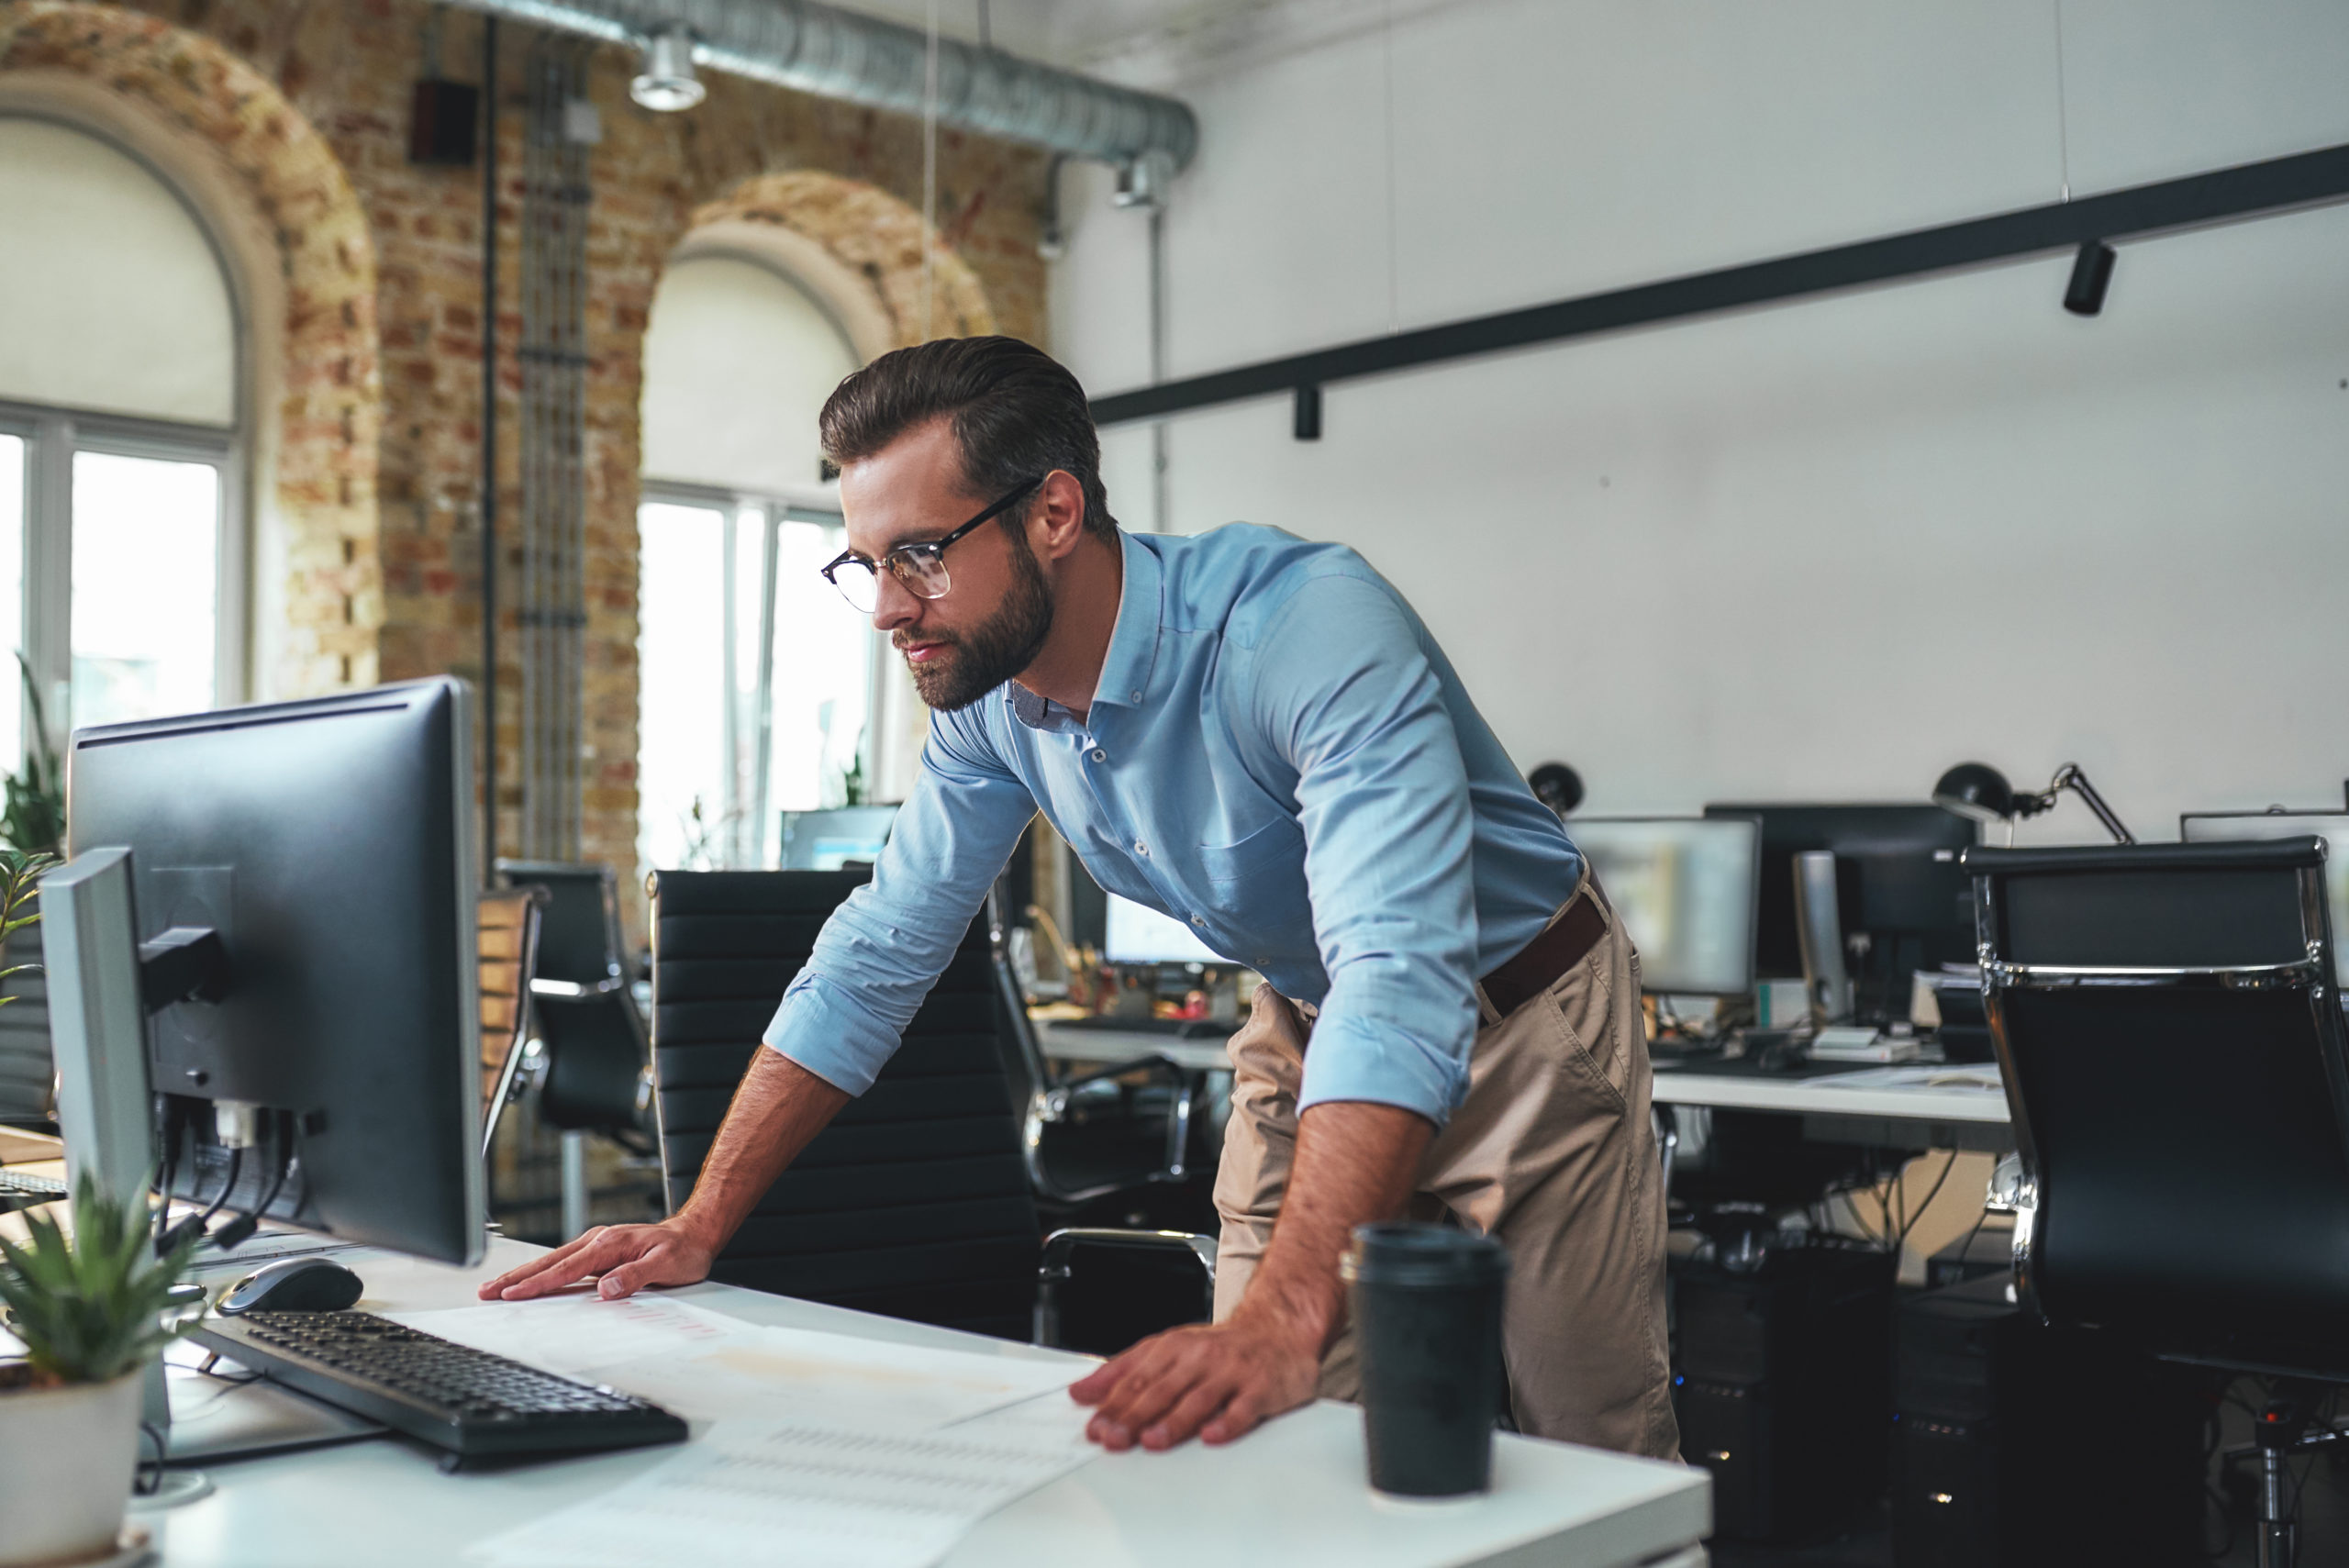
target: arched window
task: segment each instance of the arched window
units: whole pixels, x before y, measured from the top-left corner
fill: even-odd
[[[236,298],[213,240],[182,196],[139,160],[89,131],[47,119],[0,113],[0,648],[21,651],[52,740],[71,727],[201,709],[242,698],[245,687],[244,549],[239,501],[239,330]],[[32,730],[17,670],[0,667],[0,752],[14,768]]]
[[[655,295],[644,350],[640,617],[640,856],[647,867],[769,865],[775,856],[777,812],[841,804],[859,790],[875,650],[875,634],[817,574],[842,545],[835,489],[822,472],[815,424],[823,401],[860,361],[847,336],[817,299],[763,261],[703,251],[674,261]]]

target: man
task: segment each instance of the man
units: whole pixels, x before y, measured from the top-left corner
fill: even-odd
[[[1653,1140],[1635,956],[1554,815],[1534,800],[1410,606],[1353,551],[1239,524],[1194,539],[1123,535],[1108,514],[1088,407],[1074,377],[1035,348],[997,337],[932,343],[888,354],[844,381],[821,413],[822,445],[839,468],[849,548],[826,574],[894,640],[935,718],[916,785],[870,883],[834,914],[764,1036],[686,1206],[665,1223],[604,1228],[483,1286],[484,1297],[529,1298],[596,1275],[605,1297],[697,1280],[777,1173],[885,1062],[1038,808],[1108,889],[1187,921],[1209,946],[1268,977],[1231,1046],[1235,1098],[1216,1196],[1223,1225],[1215,1322],[1154,1336],[1073,1385],[1094,1439],[1113,1449],[1230,1440],[1315,1395],[1351,1396],[1357,1381],[1337,1265],[1354,1225],[1408,1212],[1495,1234],[1514,1258],[1504,1329],[1512,1406],[1520,1430],[1661,1457],[1677,1452],[1666,1380],[1661,1174]]]

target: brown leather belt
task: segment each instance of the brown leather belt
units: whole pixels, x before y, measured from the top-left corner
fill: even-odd
[[[1588,955],[1607,931],[1606,921],[1586,887],[1579,891],[1564,911],[1515,956],[1499,966],[1480,982],[1486,996],[1499,1016],[1506,1018],[1526,1003],[1547,991],[1561,976]]]

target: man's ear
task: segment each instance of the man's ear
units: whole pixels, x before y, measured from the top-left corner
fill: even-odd
[[[1074,550],[1085,534],[1085,499],[1081,483],[1066,471],[1055,470],[1047,475],[1041,486],[1042,506],[1037,508],[1030,522],[1031,548],[1042,558],[1058,562]]]

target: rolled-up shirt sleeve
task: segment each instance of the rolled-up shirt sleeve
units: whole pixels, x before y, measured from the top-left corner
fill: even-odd
[[[906,1028],[953,954],[1034,811],[1030,790],[993,755],[975,719],[940,718],[925,747],[916,784],[897,816],[871,882],[854,891],[830,916],[763,1035],[764,1043],[852,1095],[863,1094],[897,1048]]]
[[[1474,968],[1477,949],[1469,785],[1460,747],[1416,622],[1384,584],[1361,576],[1335,575],[1309,579],[1284,605],[1276,628],[1256,650],[1255,711],[1295,770],[1315,940],[1330,981],[1306,1059],[1297,1109],[1331,1100],[1380,1102],[1408,1108],[1441,1126],[1466,1093],[1469,1057],[1478,1022]]]

